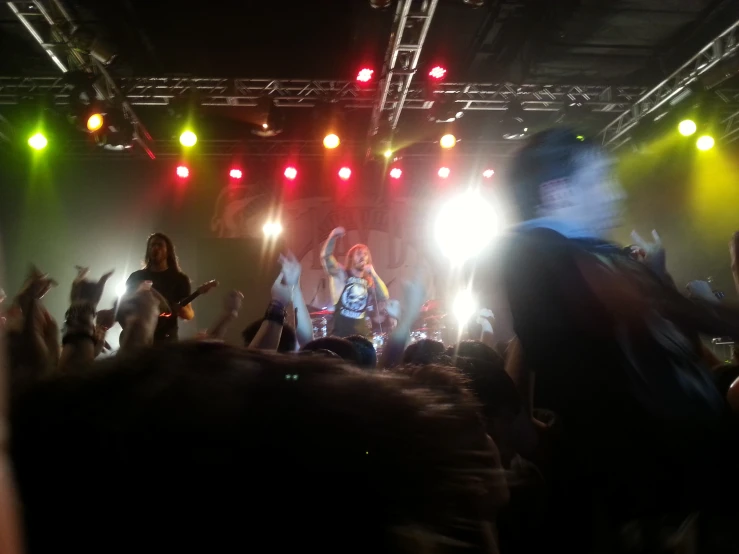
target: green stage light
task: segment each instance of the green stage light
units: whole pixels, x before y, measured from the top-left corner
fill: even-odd
[[[44,135],[39,132],[30,137],[28,141],[29,146],[38,151],[42,150],[48,145],[48,141]]]

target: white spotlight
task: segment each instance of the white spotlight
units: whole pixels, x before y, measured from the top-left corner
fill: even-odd
[[[459,324],[460,328],[464,326],[472,317],[477,312],[477,303],[470,290],[468,289],[464,289],[459,291],[453,302],[452,311]]]
[[[278,222],[267,221],[263,227],[263,231],[266,237],[270,238],[279,236],[282,232],[283,229],[281,224]]]
[[[443,254],[448,257],[453,264],[459,265],[481,252],[500,231],[501,227],[500,217],[494,207],[476,191],[472,190],[453,198],[444,205],[437,216],[435,224],[435,235]]]
[[[126,283],[125,281],[121,281],[117,286],[116,284],[115,291],[116,295],[120,298],[121,297],[125,294],[127,290]]]

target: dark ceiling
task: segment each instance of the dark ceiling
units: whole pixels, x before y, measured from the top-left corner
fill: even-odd
[[[575,84],[656,85],[739,17],[739,1],[725,0],[488,0],[483,8],[472,9],[460,0],[440,0],[421,58],[421,67],[441,62],[449,68],[448,81]],[[361,65],[370,64],[379,71],[388,44],[394,9],[379,11],[371,8],[368,0],[323,0],[283,2],[276,1],[166,2],[147,0],[65,0],[78,20],[115,45],[119,55],[110,68],[112,75],[129,76],[255,77],[352,79]],[[0,52],[14,54],[0,56],[0,76],[55,75],[58,70],[9,10],[0,3]],[[359,137],[366,132],[370,110],[364,110],[354,118]],[[466,117],[464,125],[478,127],[491,115],[475,111]],[[414,124],[421,114],[405,111],[401,123]],[[613,119],[613,114],[604,114],[599,126]],[[238,121],[235,107],[229,118]]]
[[[422,64],[442,61],[450,68],[450,79],[468,81],[631,83],[653,83],[739,17],[739,3],[728,0],[489,0],[483,8],[473,10],[458,0],[440,0],[423,53]],[[388,42],[393,10],[377,11],[365,0],[316,0],[309,2],[250,2],[236,1],[177,3],[146,0],[66,0],[79,19],[107,35],[120,54],[112,70],[124,75],[170,75],[302,78],[351,78],[359,65],[371,62],[378,68]],[[0,57],[0,74],[9,75],[54,73],[54,66],[9,10],[0,5],[0,50],[14,55]]]

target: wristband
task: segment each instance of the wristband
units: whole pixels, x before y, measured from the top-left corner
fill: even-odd
[[[75,302],[70,307],[65,314],[64,335],[78,334],[82,333],[91,336],[94,334],[94,321],[96,310],[96,306],[90,302]]]
[[[281,303],[276,301],[272,301],[269,305],[264,315],[264,319],[268,321],[272,321],[281,325],[283,325],[285,321],[286,317],[286,312],[285,308]]]

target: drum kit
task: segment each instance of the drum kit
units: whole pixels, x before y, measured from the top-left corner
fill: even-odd
[[[423,305],[420,316],[416,321],[410,334],[410,344],[426,339],[434,340],[444,343],[447,332],[446,318],[448,314],[443,310],[440,300],[429,300]],[[328,336],[333,316],[333,310],[316,308],[308,306],[312,323],[314,339]],[[381,354],[387,339],[388,332],[373,330],[371,339],[377,353]]]

